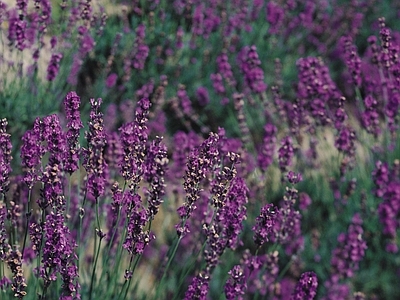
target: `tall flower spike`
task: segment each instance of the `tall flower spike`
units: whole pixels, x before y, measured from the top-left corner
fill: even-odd
[[[122,147],[124,152],[124,156],[120,167],[120,171],[123,178],[135,186],[139,185],[143,172],[142,164],[143,165],[146,154],[148,135],[147,125],[149,110],[151,104],[148,98],[142,98],[137,104],[134,121],[123,125],[119,130]]]
[[[259,246],[262,246],[266,242],[267,242],[274,237],[274,229],[275,223],[278,217],[279,211],[275,208],[273,204],[266,204],[261,210],[260,215],[256,219],[256,223],[253,227],[253,230],[255,233],[253,238],[255,243]]]
[[[293,157],[294,155],[294,149],[292,139],[290,136],[287,136],[281,140],[281,146],[278,151],[279,166],[281,170],[281,172],[285,172],[287,169],[287,167],[291,166]]]
[[[42,144],[42,134],[41,125],[42,121],[37,117],[34,123],[34,128],[25,132],[22,138],[21,154],[20,155],[21,159],[21,163],[25,174],[24,176],[24,180],[28,187],[28,189],[32,189],[35,181],[38,180],[39,175],[39,166],[41,159],[45,152],[44,146]]]
[[[185,294],[184,300],[190,300],[195,299],[202,300],[206,300],[209,288],[209,276],[202,273],[200,273],[200,274],[195,277],[194,277]]]
[[[107,166],[104,157],[104,150],[106,143],[106,136],[103,123],[103,115],[100,111],[100,106],[102,102],[101,97],[96,100],[92,98],[90,101],[91,103],[91,108],[89,124],[89,129],[85,135],[88,143],[88,147],[83,149],[84,157],[83,165],[87,173],[87,189],[96,199],[104,194],[106,179],[106,170]]]
[[[13,292],[14,292],[14,297],[21,299],[25,296],[26,296],[27,292],[25,290],[27,286],[26,281],[26,280],[23,274],[22,263],[22,255],[20,251],[18,250],[11,250],[7,256],[7,263],[13,274],[13,279],[11,287]]]
[[[292,294],[291,300],[313,300],[316,295],[318,284],[318,280],[316,274],[313,272],[306,272],[301,275],[301,276],[298,283],[297,284],[293,296]]]
[[[9,175],[12,170],[10,165],[12,160],[11,151],[12,147],[10,138],[10,134],[7,133],[7,126],[8,124],[7,119],[1,119],[0,122],[0,193],[6,194],[9,188]]]
[[[225,295],[227,300],[242,299],[243,299],[242,295],[244,295],[246,288],[246,280],[243,269],[238,264],[231,269],[228,273],[230,276],[225,285],[224,289]]]
[[[151,185],[147,192],[148,206],[148,213],[149,219],[153,219],[158,210],[165,192],[164,188],[165,188],[164,178],[168,162],[167,153],[167,149],[165,145],[161,143],[162,139],[163,138],[157,137],[155,141],[153,141],[149,148],[144,165],[144,179]]]
[[[48,142],[49,161],[44,171],[42,179],[43,183],[43,186],[41,190],[41,198],[38,203],[41,209],[44,209],[48,206],[56,206],[62,209],[65,203],[63,196],[62,174],[63,164],[66,152],[66,145],[65,136],[62,130],[58,116],[54,114],[43,118],[43,139]]]
[[[362,225],[362,220],[359,214],[355,214],[353,217],[347,233],[341,233],[338,237],[338,246],[333,251],[332,256],[331,263],[333,270],[333,274],[337,275],[342,278],[350,278],[354,276],[354,271],[358,270],[359,262],[363,259],[367,246],[362,236],[363,232]]]
[[[80,130],[83,126],[80,116],[79,109],[81,100],[79,96],[74,91],[70,91],[66,96],[64,100],[64,104],[67,122],[67,126],[68,130],[66,135],[68,147],[67,155],[65,164],[64,168],[67,172],[71,174],[78,169],[79,157],[79,152],[80,148],[78,139],[79,139]]]
[[[196,208],[196,201],[199,199],[201,190],[200,185],[201,181],[214,166],[218,158],[219,152],[217,146],[219,136],[211,132],[209,138],[204,141],[199,147],[194,149],[190,154],[188,159],[184,185],[184,189],[186,193],[186,202],[178,209],[178,213],[181,219],[181,222],[175,226],[179,236],[182,236],[189,232],[188,226],[185,221],[192,215],[192,213]]]

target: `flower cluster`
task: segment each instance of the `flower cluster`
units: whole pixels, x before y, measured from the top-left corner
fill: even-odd
[[[263,245],[264,243],[269,241],[274,235],[274,229],[275,223],[278,217],[279,212],[273,204],[267,204],[261,209],[261,213],[256,219],[256,223],[253,228],[254,234],[253,238],[255,243],[259,246]]]
[[[339,244],[332,254],[333,256],[331,261],[331,265],[333,269],[332,273],[339,278],[350,278],[354,276],[354,272],[358,269],[359,262],[363,259],[367,247],[366,243],[363,239],[363,233],[362,224],[363,222],[359,214],[355,214],[353,217],[347,233],[342,233],[338,236],[338,240]]]
[[[291,299],[296,300],[313,300],[316,295],[318,284],[317,275],[313,272],[306,272],[301,275],[301,276],[298,283],[297,284],[293,295]]]
[[[134,52],[132,61],[132,65],[134,69],[142,70],[144,67],[146,59],[148,56],[149,52],[149,48],[145,43],[145,32],[146,28],[144,24],[141,24],[137,27],[136,32],[136,37],[134,47]]]
[[[89,126],[89,130],[85,134],[88,145],[87,147],[82,149],[84,158],[83,165],[87,173],[87,191],[96,199],[104,194],[106,181],[107,165],[104,156],[104,149],[106,145],[106,135],[103,123],[103,115],[100,111],[100,106],[102,102],[101,98],[95,100],[93,97],[90,101],[91,107]]]
[[[12,159],[11,152],[12,147],[10,139],[10,134],[7,133],[7,125],[8,123],[6,119],[2,119],[0,122],[0,192],[4,195],[7,193],[9,184],[9,175],[12,169],[10,164]]]
[[[258,164],[260,168],[262,171],[266,171],[268,167],[272,164],[274,157],[274,153],[275,149],[276,141],[277,128],[272,124],[269,123],[264,126],[264,131],[265,131],[262,148],[260,150],[258,156]]]
[[[240,69],[244,76],[246,86],[254,93],[259,94],[263,92],[267,89],[267,85],[264,81],[264,72],[260,66],[262,61],[260,61],[257,53],[257,49],[255,45],[251,46],[246,46],[239,52],[238,57],[238,61]]]
[[[245,294],[246,286],[246,279],[244,275],[244,273],[240,265],[235,265],[228,273],[230,276],[225,285],[224,290],[226,298],[226,299],[230,300],[237,299],[241,299],[243,294]]]
[[[199,147],[194,149],[190,154],[187,163],[187,168],[185,177],[185,181],[183,185],[186,193],[186,202],[178,209],[178,213],[181,219],[181,222],[175,226],[179,236],[184,236],[189,230],[186,220],[191,216],[196,207],[196,201],[199,199],[201,190],[199,185],[203,178],[205,178],[215,165],[219,154],[217,146],[218,139],[218,135],[211,132],[209,138],[204,141]]]
[[[70,92],[65,96],[64,104],[67,122],[67,126],[68,130],[66,134],[68,148],[66,160],[64,168],[65,168],[65,171],[71,174],[78,169],[79,152],[80,148],[78,138],[79,140],[80,130],[83,126],[80,116],[79,109],[81,100],[79,96],[74,92]]]
[[[142,166],[146,153],[148,134],[146,124],[148,120],[149,109],[151,104],[148,98],[142,98],[137,104],[134,121],[123,125],[119,130],[120,132],[120,137],[124,154],[123,159],[120,166],[121,174],[125,180],[136,186],[139,184],[143,171]]]

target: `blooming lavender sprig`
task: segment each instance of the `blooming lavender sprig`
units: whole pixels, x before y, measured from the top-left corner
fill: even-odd
[[[357,49],[353,42],[352,38],[348,36],[343,36],[342,41],[344,45],[344,52],[345,62],[349,71],[350,72],[353,84],[358,88],[360,87],[362,82],[361,73],[361,60],[357,52]]]
[[[382,197],[386,192],[387,187],[390,181],[390,174],[388,165],[386,162],[378,161],[375,164],[375,168],[372,172],[372,176],[374,183],[376,186],[374,193],[377,197]]]
[[[399,214],[400,216],[400,180],[393,179],[387,186],[385,192],[383,196],[383,202],[379,204],[378,210],[380,223],[384,225],[383,233],[388,236],[392,240],[386,245],[386,250],[389,252],[398,253],[398,247],[396,243],[397,231],[400,226],[398,219]]]
[[[283,138],[281,142],[281,146],[278,151],[278,155],[279,165],[281,172],[286,172],[287,168],[287,167],[291,166],[293,157],[294,157],[294,148],[292,138],[289,136],[287,136]]]
[[[230,64],[228,60],[228,55],[224,52],[217,57],[216,61],[218,69],[218,73],[222,76],[228,85],[232,87],[236,85],[236,81],[233,74],[231,65]]]
[[[31,190],[35,181],[39,179],[41,171],[39,165],[41,160],[43,156],[46,151],[42,143],[43,138],[42,135],[42,126],[43,122],[40,118],[36,118],[34,122],[34,128],[25,132],[22,138],[23,143],[21,147],[21,152],[20,156],[22,165],[24,170],[24,180],[27,185],[29,190]]]
[[[147,147],[148,134],[146,125],[148,120],[149,109],[151,104],[148,98],[143,98],[137,103],[137,107],[135,113],[135,121],[125,124],[119,129],[121,142],[124,153],[123,159],[121,163],[120,170],[122,177],[136,187],[141,179],[143,172],[142,166],[146,155]]]
[[[238,57],[238,61],[241,72],[243,73],[246,85],[253,93],[259,94],[263,92],[267,89],[267,85],[264,81],[264,72],[260,66],[261,62],[259,59],[256,46],[252,45],[253,46],[246,46],[239,52]]]
[[[50,59],[50,61],[47,70],[47,75],[46,79],[51,82],[52,81],[57,77],[59,71],[60,65],[61,60],[63,56],[61,53],[53,53]]]
[[[133,58],[132,63],[133,68],[140,70],[144,69],[145,62],[147,57],[149,53],[149,48],[145,43],[145,33],[146,27],[144,24],[140,24],[136,29],[136,37],[134,47],[134,54]]]
[[[212,169],[215,165],[215,163],[218,158],[219,152],[217,146],[219,135],[211,132],[209,138],[204,141],[199,147],[194,149],[190,154],[188,159],[184,185],[184,189],[186,193],[186,202],[178,209],[178,213],[182,221],[175,226],[175,227],[179,236],[183,236],[190,231],[186,222],[196,208],[196,201],[199,199],[201,190],[200,183]]]
[[[62,176],[63,164],[66,152],[66,146],[65,135],[62,130],[60,121],[57,115],[54,114],[43,118],[43,134],[42,138],[48,142],[47,149],[50,155],[48,164],[44,170],[42,178],[43,186],[41,190],[41,198],[38,203],[39,207],[44,210],[49,206],[53,206],[62,209],[64,209],[65,202],[63,194],[63,187]]]
[[[270,240],[275,235],[274,231],[274,227],[278,217],[279,212],[273,204],[268,204],[262,207],[260,215],[256,219],[256,223],[252,229],[254,232],[254,238],[253,236],[254,241],[259,247]]]
[[[80,134],[80,129],[84,127],[80,117],[79,109],[81,100],[79,96],[74,91],[70,91],[66,96],[64,100],[64,104],[67,122],[67,126],[68,130],[66,134],[68,148],[66,160],[64,168],[69,174],[71,174],[78,169],[79,159],[79,152],[80,148],[78,139]]]
[[[152,142],[148,150],[145,162],[144,163],[144,172],[143,176],[146,181],[150,184],[150,188],[148,189],[146,194],[147,198],[148,205],[147,210],[149,220],[152,220],[157,213],[162,202],[162,198],[165,193],[165,187],[164,178],[166,170],[168,163],[167,153],[167,149],[165,145],[161,143],[162,138],[156,136],[156,140]]]
[[[375,138],[377,138],[381,132],[381,130],[379,126],[380,120],[379,122],[378,104],[377,100],[371,95],[367,95],[364,100],[365,110],[362,114],[362,122],[364,127],[366,128],[367,132],[373,134]]]
[[[264,129],[265,133],[262,146],[258,154],[257,162],[258,160],[258,165],[262,171],[266,171],[268,167],[272,164],[274,156],[275,147],[276,141],[277,128],[272,124],[265,124]]]
[[[90,119],[88,124],[89,128],[85,135],[88,144],[87,148],[82,149],[84,158],[83,165],[87,173],[87,191],[96,199],[104,194],[105,190],[107,165],[104,156],[104,150],[106,143],[106,136],[103,123],[103,115],[100,111],[100,106],[102,102],[101,97],[96,100],[93,97],[90,101],[91,105]]]
[[[11,247],[8,241],[8,237],[6,225],[7,215],[7,208],[1,204],[0,209],[0,261],[5,261],[9,252],[10,252],[11,248]]]
[[[57,280],[57,273],[61,274],[62,282],[62,296],[79,297],[79,288],[77,268],[76,264],[77,256],[75,252],[76,244],[72,238],[68,227],[64,224],[65,220],[64,216],[59,213],[52,213],[47,215],[43,230],[44,230],[44,236],[43,255],[42,262],[44,269],[40,274],[44,281],[44,285],[45,289],[53,282]]]
[[[267,254],[254,256],[251,254],[249,250],[245,250],[243,257],[241,260],[241,265],[244,271],[244,275],[246,279],[247,285],[247,292],[250,294],[254,293],[258,293],[264,297],[267,293],[273,293],[275,289],[274,283],[277,279],[279,272],[279,252],[275,251]]]
[[[283,7],[279,6],[278,4],[273,1],[269,1],[266,6],[266,19],[270,26],[268,30],[269,34],[277,34],[281,28],[280,27],[282,26],[285,15],[285,11]]]
[[[230,276],[225,285],[224,289],[225,295],[227,300],[232,300],[236,299],[240,300],[243,299],[242,295],[244,295],[247,287],[246,280],[243,269],[240,265],[235,265],[228,273]]]
[[[21,299],[28,294],[25,290],[27,286],[26,281],[26,280],[23,274],[22,263],[22,256],[21,252],[17,249],[12,249],[8,254],[6,260],[8,266],[13,274],[13,278],[11,286],[12,290],[14,293],[14,297]]]
[[[301,276],[296,286],[294,293],[291,298],[291,300],[313,300],[316,295],[318,284],[318,280],[316,274],[313,272],[306,272],[301,275]]]
[[[201,273],[192,279],[192,281],[188,288],[187,292],[185,293],[184,300],[193,300],[191,299],[206,300],[207,295],[209,287],[209,276],[206,274]]]
[[[9,180],[9,175],[12,170],[11,167],[11,159],[12,161],[11,151],[12,147],[10,138],[10,134],[7,133],[7,126],[8,124],[7,119],[1,119],[0,122],[0,192],[4,195],[6,194],[9,188],[10,181]]]
[[[367,245],[362,236],[363,232],[362,225],[363,222],[359,214],[355,214],[353,217],[347,233],[341,233],[338,237],[338,246],[334,249],[332,254],[331,265],[333,269],[332,273],[342,278],[350,278],[354,276],[354,272],[358,269],[359,262],[363,259]]]
[[[243,222],[246,218],[246,206],[248,202],[248,196],[249,190],[243,178],[236,177],[230,182],[230,186],[226,196],[225,204],[221,210],[217,212],[216,220],[222,227],[220,238],[226,240],[226,247],[230,248],[234,250],[242,243],[239,240],[239,235],[243,228]]]
[[[127,234],[123,246],[131,255],[135,255],[142,254],[146,246],[150,241],[151,237],[149,232],[144,230],[144,228],[148,220],[148,216],[146,210],[142,207],[141,202],[141,197],[137,194],[133,194],[133,190],[128,194],[127,201],[128,208],[127,215],[128,219]]]

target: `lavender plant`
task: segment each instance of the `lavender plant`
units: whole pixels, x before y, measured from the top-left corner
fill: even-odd
[[[399,41],[398,5],[391,1],[257,1],[238,0],[230,1],[116,1],[37,1],[33,4],[19,0],[14,3],[0,1],[0,188],[0,286],[2,299],[250,299],[395,299],[400,297],[398,272],[400,152],[399,135]]]

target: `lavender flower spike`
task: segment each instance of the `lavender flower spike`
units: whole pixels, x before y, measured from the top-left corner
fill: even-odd
[[[81,101],[79,96],[73,90],[66,95],[64,102],[67,124],[68,131],[66,136],[68,145],[67,156],[64,168],[67,172],[71,174],[78,169],[79,153],[79,142],[78,142],[80,130],[83,126],[82,122],[80,118],[79,109]]]
[[[313,300],[316,295],[318,284],[318,280],[316,274],[313,272],[306,272],[301,275],[301,276],[298,283],[297,284],[293,296],[292,294],[291,300]]]
[[[11,146],[10,135],[6,132],[6,128],[8,123],[6,119],[2,119],[0,122],[0,192],[4,194],[7,193],[9,184],[9,173],[11,172],[11,168],[10,164],[12,159],[11,152],[12,144]]]

